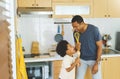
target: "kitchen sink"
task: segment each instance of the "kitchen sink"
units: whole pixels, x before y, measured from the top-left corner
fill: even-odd
[[[103,49],[102,54],[120,54],[120,52],[116,50],[110,49]]]

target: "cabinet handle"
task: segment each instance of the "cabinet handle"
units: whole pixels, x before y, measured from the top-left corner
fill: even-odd
[[[110,15],[107,16],[110,17]]]
[[[34,4],[31,5],[34,6]]]
[[[38,4],[35,5],[38,6]]]
[[[105,58],[105,61],[107,61],[107,58]]]
[[[105,59],[100,59],[103,61]]]
[[[107,15],[104,16],[107,17]]]

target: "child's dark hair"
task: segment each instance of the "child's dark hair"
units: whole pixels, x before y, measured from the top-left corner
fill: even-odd
[[[60,56],[64,57],[66,54],[67,46],[69,43],[65,40],[60,41],[57,45],[56,50],[56,51]]]

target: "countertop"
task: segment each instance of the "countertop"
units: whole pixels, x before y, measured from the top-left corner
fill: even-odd
[[[58,55],[54,55],[56,56],[49,56],[41,57],[37,57],[25,58],[25,63],[34,62],[42,62],[49,61],[62,60],[63,58]],[[101,58],[102,56],[102,58],[105,57],[116,57],[120,56],[120,51],[118,51],[110,49],[111,50],[103,51]]]
[[[25,61],[26,63],[31,62],[38,62],[51,61],[58,60],[62,60],[63,58],[58,55],[54,56],[51,56],[43,58],[45,57],[35,57],[29,58],[25,58]]]
[[[101,58],[102,57],[113,57],[120,56],[120,51],[114,50],[115,49],[110,49],[108,50],[103,50]]]

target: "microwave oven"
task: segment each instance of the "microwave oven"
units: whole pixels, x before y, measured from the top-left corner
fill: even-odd
[[[45,64],[41,64],[37,63],[39,64],[29,64],[28,66],[28,63],[26,67],[28,78],[29,79],[49,79],[49,65]]]

